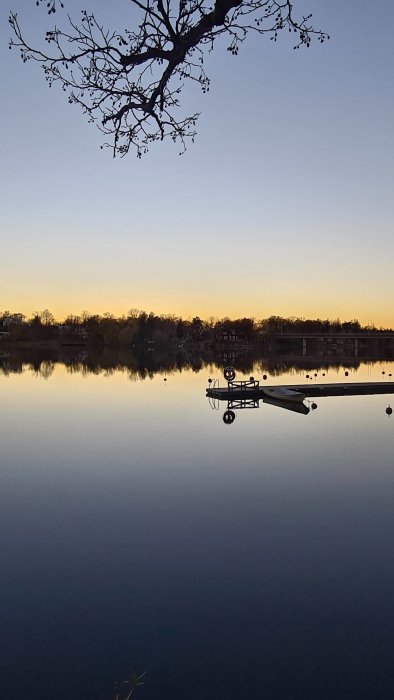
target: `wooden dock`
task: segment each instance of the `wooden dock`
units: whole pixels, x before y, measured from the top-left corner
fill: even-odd
[[[394,382],[368,382],[348,383],[302,384],[280,385],[262,385],[257,382],[229,382],[227,386],[221,387],[217,386],[207,388],[206,393],[207,397],[215,399],[227,401],[237,399],[259,399],[263,400],[269,392],[267,390],[274,388],[278,388],[295,391],[302,392],[308,397],[312,398],[334,396],[349,396],[364,395],[387,394],[394,394]]]

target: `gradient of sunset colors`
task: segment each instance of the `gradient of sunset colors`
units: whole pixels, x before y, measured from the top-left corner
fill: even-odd
[[[50,91],[37,64],[23,65],[16,51],[8,51],[8,9],[15,10],[33,45],[44,31],[66,16],[61,10],[51,18],[31,0],[11,0],[1,11],[1,57],[3,68],[3,104],[0,133],[2,157],[0,226],[2,245],[0,288],[0,308],[29,314],[47,307],[60,319],[69,313],[110,311],[118,316],[132,307],[187,316],[291,316],[351,319],[394,327],[393,290],[394,139],[392,127],[394,113],[392,29],[394,6],[386,1],[377,7],[354,0],[297,0],[300,14],[312,11],[314,25],[330,33],[331,41],[321,47],[316,41],[309,49],[294,51],[287,33],[276,43],[251,35],[235,59],[219,43],[205,65],[213,83],[207,96],[191,84],[183,96],[186,111],[201,111],[196,142],[181,158],[172,143],[156,144],[141,162],[133,154],[113,161],[110,150],[100,150],[101,136],[55,85]],[[123,29],[132,19],[128,0],[115,0],[109,9],[106,0],[65,0],[66,8],[76,18],[82,8],[91,9],[107,23]]]

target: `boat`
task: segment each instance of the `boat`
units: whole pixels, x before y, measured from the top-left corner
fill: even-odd
[[[266,397],[280,401],[295,403],[303,402],[306,397],[306,393],[296,390],[294,390],[278,386],[279,387],[264,387],[263,392]]]

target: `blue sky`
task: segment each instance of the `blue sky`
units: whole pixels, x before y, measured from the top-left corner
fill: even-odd
[[[3,70],[3,108],[0,114],[2,272],[0,282],[0,307],[28,313],[48,306],[57,316],[82,311],[123,313],[132,306],[162,313],[208,316],[268,315],[340,317],[394,326],[393,295],[393,115],[394,109],[392,28],[394,7],[387,1],[370,5],[352,0],[300,0],[300,12],[312,11],[314,24],[330,33],[330,42],[294,52],[286,34],[275,44],[264,37],[251,36],[235,59],[219,43],[205,65],[212,82],[208,96],[192,86],[184,92],[185,111],[200,111],[197,140],[181,158],[172,143],[156,144],[140,162],[133,154],[113,160],[110,150],[100,150],[101,136],[55,85],[49,90],[37,65],[23,65],[15,51],[8,51],[8,9],[16,10],[33,44],[55,20],[61,24],[63,12],[51,18],[31,0],[9,0],[9,8],[3,4],[0,47]],[[66,0],[66,6],[75,17],[83,6],[120,29],[132,20],[128,0],[117,0],[110,6],[103,0]]]

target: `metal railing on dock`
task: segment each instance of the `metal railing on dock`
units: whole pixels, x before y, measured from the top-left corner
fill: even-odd
[[[252,378],[248,380],[232,380],[228,381],[228,390],[231,391],[238,390],[236,391],[243,390],[247,390],[259,388],[259,381]]]

